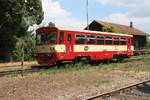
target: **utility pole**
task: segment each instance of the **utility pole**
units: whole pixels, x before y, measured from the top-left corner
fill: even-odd
[[[87,23],[87,30],[89,30],[89,10],[88,12],[89,8],[89,4],[88,0],[86,0],[86,11]]]
[[[22,40],[21,51],[21,56],[22,54],[21,59],[21,75],[23,78],[24,74],[23,76],[24,71],[23,73],[24,68],[23,70],[24,64],[24,50],[25,44],[24,40]]]

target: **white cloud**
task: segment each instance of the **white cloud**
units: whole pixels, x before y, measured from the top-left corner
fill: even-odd
[[[129,10],[125,13],[113,13],[108,16],[106,16],[102,19],[109,22],[113,22],[122,24],[129,25],[129,22],[132,21],[134,22],[134,26],[143,30],[147,32],[150,32],[149,25],[150,27],[150,10],[149,12],[150,6],[150,0],[97,0],[100,4],[109,6],[114,7],[124,7],[128,9]],[[47,23],[52,22],[56,24],[56,26],[61,27],[67,27],[71,28],[82,29],[86,26],[86,22],[82,20],[75,18],[72,14],[72,13],[64,9],[61,5],[59,1],[60,0],[42,0],[42,2],[44,13],[44,18],[43,23],[49,24]]]
[[[129,9],[128,14],[129,17],[150,17],[150,10],[149,12],[150,6],[150,0],[97,0],[100,4],[114,7],[125,7]]]
[[[79,29],[80,27],[80,29],[84,27],[85,26],[84,24],[85,22],[75,18],[72,16],[71,12],[67,11],[68,10],[63,9],[58,0],[42,0],[42,2],[44,13],[44,18],[43,23],[47,23],[46,24],[50,22],[52,22],[56,24],[56,26],[61,27],[66,27]]]
[[[129,22],[132,21],[134,22],[134,26],[138,28],[144,30],[142,31],[150,32],[150,27],[149,29],[150,23],[150,10],[149,12],[150,6],[150,0],[97,0],[100,4],[114,7],[124,7],[128,9],[129,10],[125,13],[113,13],[108,16],[105,16],[103,19],[103,20],[116,23],[122,24],[129,25]]]
[[[115,23],[127,25],[129,26],[131,20],[132,22],[133,20],[133,26],[144,31],[148,33],[150,33],[150,27],[149,29],[150,23],[150,17],[141,18],[135,17],[129,17],[127,13],[126,14],[120,13],[116,13],[112,14],[103,18],[102,20]]]
[[[103,18],[103,20],[111,22],[115,22],[115,23],[128,25],[130,20],[129,19],[127,16],[127,14],[115,13],[113,14],[112,14]]]
[[[97,0],[98,2],[104,5],[118,6],[122,6],[129,7],[135,6],[141,3],[142,2],[144,1],[142,0]]]
[[[129,10],[129,16],[138,17],[142,17],[140,18],[146,17],[150,17],[150,9],[149,11],[150,7],[150,0],[149,1],[147,0],[143,0],[143,2],[132,8],[130,12]]]

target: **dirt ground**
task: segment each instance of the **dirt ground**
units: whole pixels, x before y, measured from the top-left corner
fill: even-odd
[[[0,100],[77,100],[84,99],[89,96],[99,93],[103,93],[106,91],[110,91],[117,88],[136,82],[143,80],[150,77],[150,74],[147,72],[139,72],[125,71],[115,70],[111,71],[107,70],[103,70],[94,68],[90,68],[90,69],[75,71],[70,72],[66,73],[60,72],[62,73],[48,74],[44,74],[42,75],[38,73],[31,74],[24,77],[23,78],[19,76],[18,77],[14,77],[10,76],[0,78]]]

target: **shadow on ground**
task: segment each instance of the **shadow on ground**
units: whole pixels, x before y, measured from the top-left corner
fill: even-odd
[[[137,86],[137,90],[143,93],[150,94],[150,83],[148,84],[149,83],[145,84],[144,84],[140,86]]]

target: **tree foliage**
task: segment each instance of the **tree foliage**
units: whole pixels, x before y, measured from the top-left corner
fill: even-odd
[[[0,0],[0,48],[7,49],[5,50],[10,50],[14,47],[15,43],[16,42],[14,38],[18,38],[23,36],[26,35],[28,27],[33,25],[34,24],[40,24],[43,18],[43,13],[42,9],[41,0]]]
[[[25,55],[24,58],[26,61],[33,60],[34,60],[34,54],[33,56],[34,53],[36,41],[35,36],[32,36],[31,33],[27,33],[27,35],[22,37],[23,38],[16,38],[18,37],[15,38],[17,42],[16,41],[15,47],[12,52],[12,57],[14,61],[20,61],[20,60],[22,56],[22,45],[24,42],[24,51]]]
[[[129,34],[129,32],[122,32],[122,34]]]
[[[148,36],[147,40],[147,44],[146,49],[150,49],[150,38]]]
[[[103,27],[102,30],[104,32],[116,32],[115,28],[113,27]]]

